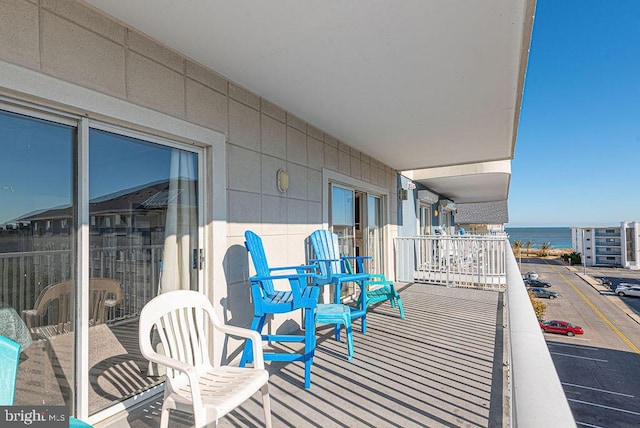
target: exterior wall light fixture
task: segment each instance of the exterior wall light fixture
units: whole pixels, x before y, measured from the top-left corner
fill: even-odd
[[[285,192],[289,187],[289,177],[287,173],[284,169],[279,169],[277,172],[277,186],[279,191],[281,192]]]

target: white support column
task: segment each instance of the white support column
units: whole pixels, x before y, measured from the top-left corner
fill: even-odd
[[[75,285],[73,294],[76,298],[73,307],[73,319],[75,323],[73,371],[74,375],[73,380],[73,413],[80,419],[87,420],[89,400],[88,396],[89,384],[89,258],[89,184],[88,170],[89,158],[88,136],[89,132],[88,119],[84,118],[80,120],[78,141],[77,180],[76,198],[75,202],[77,223]]]

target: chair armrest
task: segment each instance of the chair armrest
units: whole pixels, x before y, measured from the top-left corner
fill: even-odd
[[[178,371],[188,374],[191,372],[196,373],[195,368],[191,365],[187,363],[174,359],[162,354],[153,351],[152,350],[150,354],[147,350],[148,355],[144,356],[149,360],[155,363],[166,366]]]
[[[290,274],[262,276],[253,276],[249,278],[252,283],[258,282],[278,280],[283,279],[288,279],[295,305],[302,301],[302,289],[307,286],[306,281],[307,278],[314,278],[317,276],[312,273],[292,273]]]
[[[215,328],[224,333],[229,335],[241,337],[251,340],[253,350],[254,362],[254,368],[259,369],[264,369],[264,365],[263,350],[261,345],[262,341],[262,337],[257,331],[225,324],[215,324]]]
[[[305,278],[310,278],[316,275],[312,273],[304,273],[300,274],[296,273],[292,273],[290,274],[272,275],[264,276],[260,276],[256,275],[249,278],[252,282],[253,280],[257,281],[276,280],[280,279]]]
[[[340,260],[344,263],[342,264],[348,263],[349,260],[356,260],[357,268],[356,272],[358,273],[366,273],[366,271],[364,267],[363,260],[368,260],[374,258],[371,256],[342,256]],[[345,265],[345,269],[348,273],[349,271]],[[349,272],[351,273],[355,273],[355,272]]]
[[[198,405],[202,408],[202,401],[199,380],[199,375],[195,367],[189,364],[171,358],[153,351],[151,351],[148,355],[144,356],[150,361],[162,365],[181,372],[187,376],[191,390],[193,405]]]
[[[279,267],[269,268],[270,273],[271,272],[285,270],[294,270],[299,273],[304,273],[304,271],[312,270],[316,268],[316,266],[314,265],[296,265],[298,266],[293,266]]]
[[[36,327],[36,326],[34,321],[38,319],[37,311],[34,309],[31,309],[27,310],[23,310],[21,314],[24,321],[26,325],[29,329]]]
[[[370,276],[372,280],[370,282],[390,283],[393,283],[393,281],[387,280],[385,275],[381,274],[376,274],[370,273],[369,276]]]
[[[340,259],[311,259],[310,262],[314,262],[318,265],[322,263],[326,264],[326,270],[327,274],[326,276],[320,275],[316,275],[315,284],[318,285],[325,285],[333,283],[333,271],[331,267],[331,263],[340,262]]]

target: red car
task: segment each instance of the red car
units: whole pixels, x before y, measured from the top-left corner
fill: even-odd
[[[568,322],[559,320],[554,320],[546,322],[539,322],[541,328],[543,332],[556,333],[564,334],[568,336],[573,336],[577,334],[582,334],[584,333],[583,329],[579,326],[574,325]]]

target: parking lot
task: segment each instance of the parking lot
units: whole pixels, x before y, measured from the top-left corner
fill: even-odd
[[[590,267],[586,269],[588,275],[599,280],[605,279],[611,282],[611,292],[621,283],[640,284],[640,272],[636,271],[631,271],[627,269],[617,268],[592,268]],[[632,311],[640,316],[640,299],[636,298],[617,299],[630,309]],[[580,272],[584,272],[584,268],[576,267]]]
[[[549,289],[560,293],[557,299],[541,299],[547,306],[546,320],[561,319],[583,327],[585,334],[572,337],[548,333],[544,334],[547,344],[578,426],[597,427],[614,427],[639,426],[640,416],[640,298],[618,296],[610,290],[599,291],[581,277],[584,273],[583,266],[569,266],[559,260],[532,259],[523,259],[521,271],[536,271],[542,280],[549,281],[553,285]],[[587,268],[588,277],[609,279],[614,287],[621,282],[640,283],[640,273],[622,269],[606,268],[601,269]],[[541,398],[541,411],[544,411],[544,398]]]

